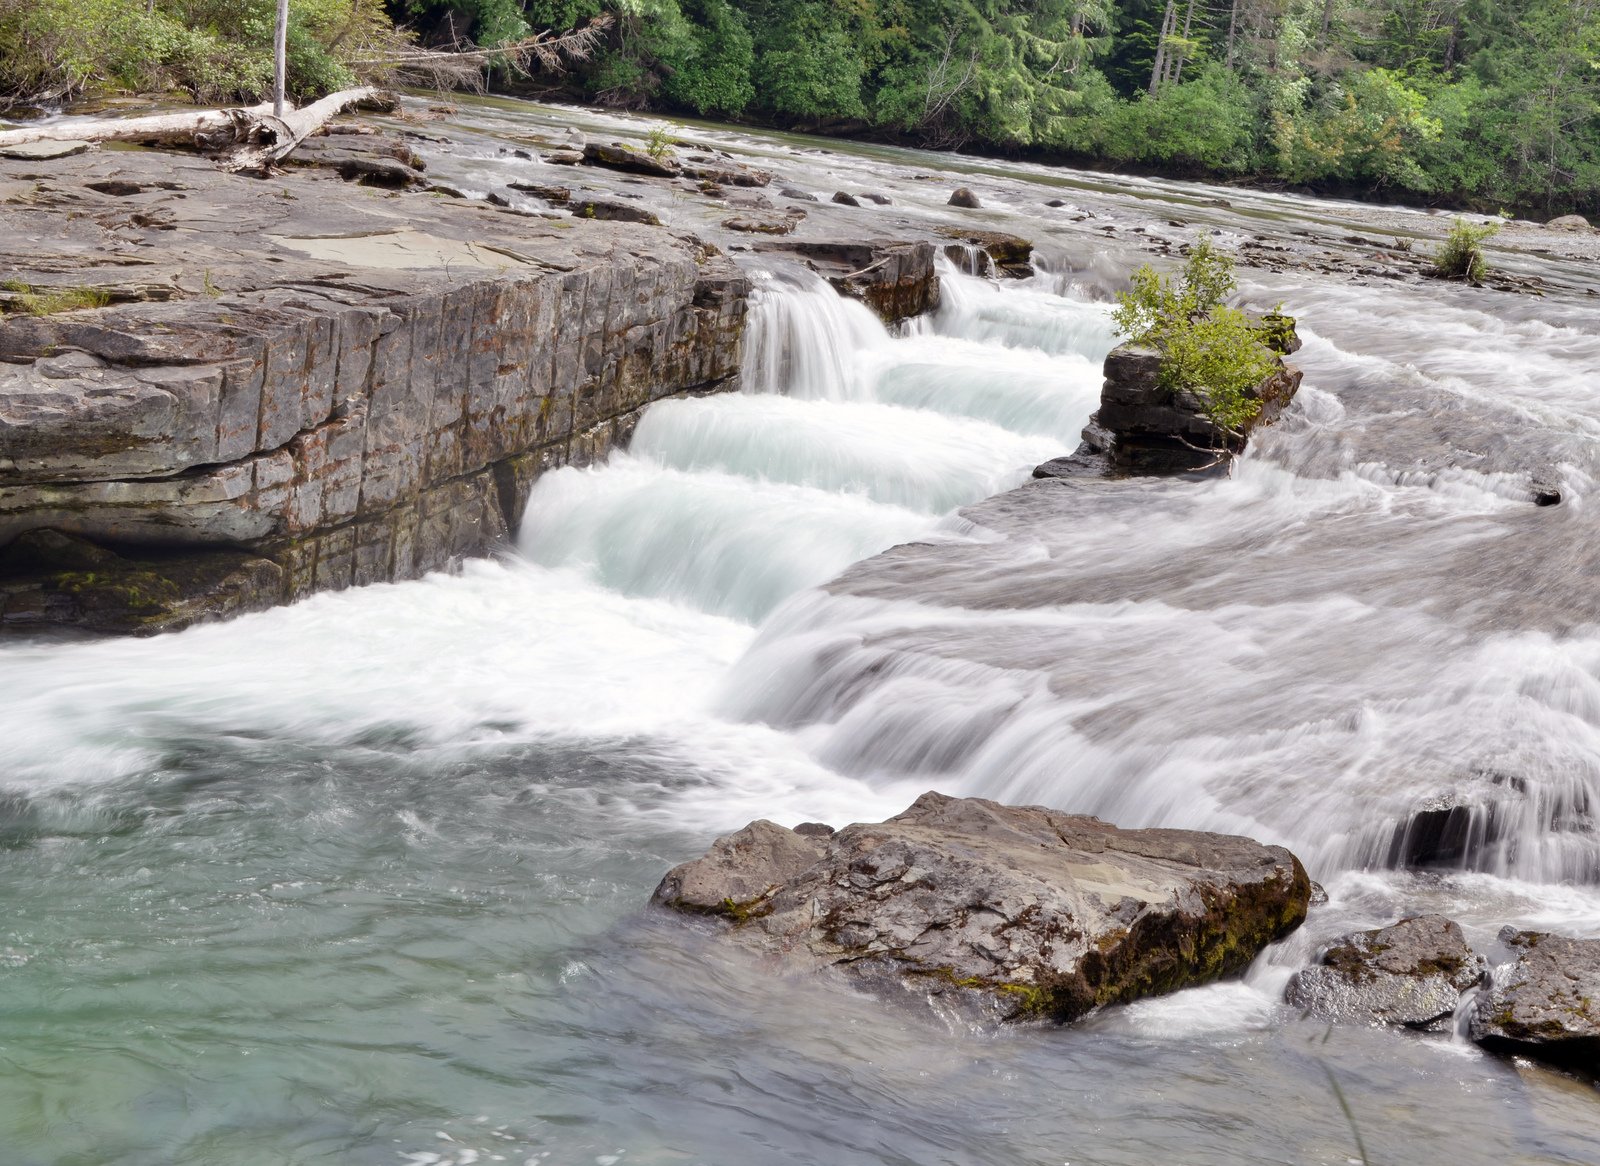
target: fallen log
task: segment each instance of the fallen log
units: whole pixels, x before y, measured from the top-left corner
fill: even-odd
[[[42,141],[118,141],[159,142],[186,145],[216,156],[226,170],[263,175],[340,111],[379,92],[373,86],[340,91],[298,110],[286,110],[282,117],[274,116],[270,102],[250,107],[155,115],[137,118],[66,121],[0,132],[0,148]]]

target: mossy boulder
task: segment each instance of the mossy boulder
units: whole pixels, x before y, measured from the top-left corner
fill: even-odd
[[[1291,979],[1286,994],[1288,1003],[1321,1019],[1432,1030],[1442,1027],[1458,1007],[1465,992],[1482,982],[1487,972],[1487,962],[1469,948],[1460,926],[1439,915],[1424,915],[1403,920],[1389,927],[1351,934],[1336,941],[1323,952],[1318,965],[1302,970]]]
[[[146,634],[174,630],[210,619],[264,609],[280,602],[284,586],[283,569],[269,560],[234,549],[185,549],[120,553],[63,532],[45,529],[26,532],[0,550],[0,632],[33,632],[49,627],[101,633]]]
[[[928,792],[903,813],[882,823],[852,825],[830,834],[809,825],[793,832],[763,820],[718,840],[707,855],[669,871],[652,901],[678,911],[726,920],[725,936],[738,946],[806,968],[838,967],[874,986],[901,984],[926,994],[976,997],[1010,1018],[1037,1016],[1068,1022],[1099,1006],[1159,995],[1242,972],[1262,948],[1296,928],[1304,920],[1311,892],[1307,874],[1292,853],[1240,837],[1179,830],[1123,830],[1094,818]]]
[[[1501,933],[1500,940],[1521,953],[1516,962],[1496,969],[1491,987],[1480,995],[1469,1026],[1472,1039],[1491,1051],[1523,1055],[1600,1075],[1600,939],[1582,939],[1508,928]]]

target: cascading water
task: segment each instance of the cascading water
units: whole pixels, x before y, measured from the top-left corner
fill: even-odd
[[[742,393],[659,403],[642,418],[628,453],[538,482],[515,555],[410,584],[367,588],[154,640],[5,646],[0,862],[9,913],[0,937],[7,1163],[205,1164],[782,1163],[1347,1161],[1350,1131],[1322,1067],[1337,1068],[1375,1162],[1411,1158],[1423,1140],[1457,1163],[1591,1161],[1600,1119],[1555,1087],[1452,1044],[1300,1023],[1279,1004],[1284,979],[1327,935],[1430,908],[1457,916],[1482,947],[1503,922],[1594,932],[1600,923],[1594,803],[1600,792],[1600,663],[1585,538],[1600,416],[1578,386],[1600,357],[1593,319],[1554,304],[1496,309],[1387,291],[1248,287],[1301,315],[1307,384],[1298,403],[1227,481],[1044,484],[985,503],[1073,445],[1098,396],[1110,318],[1065,268],[1023,283],[946,275],[941,310],[892,338],[865,309],[793,273],[764,280],[750,318]],[[750,818],[864,820],[896,812],[929,786],[1154,824],[1234,830],[1295,847],[1334,900],[1247,978],[1107,1013],[1073,1030],[979,1031],[883,1007],[835,982],[774,978],[639,910],[661,870]],[[1562,490],[1561,507],[1532,507],[1535,484]],[[1438,871],[1403,870],[1425,850]]]

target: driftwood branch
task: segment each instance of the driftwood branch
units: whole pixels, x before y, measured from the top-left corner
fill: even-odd
[[[522,40],[481,47],[463,39],[445,48],[418,48],[347,61],[350,66],[398,78],[401,82],[418,83],[438,89],[465,89],[484,91],[484,70],[502,65],[526,77],[535,70],[562,74],[570,61],[588,60],[603,45],[605,36],[616,22],[610,13],[600,13],[581,28],[561,33],[543,31]]]
[[[377,93],[377,89],[366,87],[338,92],[298,110],[286,110],[282,117],[274,116],[270,102],[246,108],[166,114],[135,118],[69,121],[0,132],[0,147],[43,141],[151,141],[187,145],[218,156],[224,167],[235,172],[263,173],[294,150],[303,140],[344,109]]]

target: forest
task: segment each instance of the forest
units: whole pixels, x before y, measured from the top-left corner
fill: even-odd
[[[395,44],[498,46],[540,31],[580,28],[605,12],[615,15],[599,51],[559,72],[497,69],[492,86],[505,92],[1114,169],[1279,185],[1289,189],[1541,216],[1600,212],[1600,0],[387,0],[294,0],[291,79],[303,94],[324,91],[354,74],[378,71]],[[0,0],[0,93],[174,84],[206,100],[261,91],[272,0]]]

